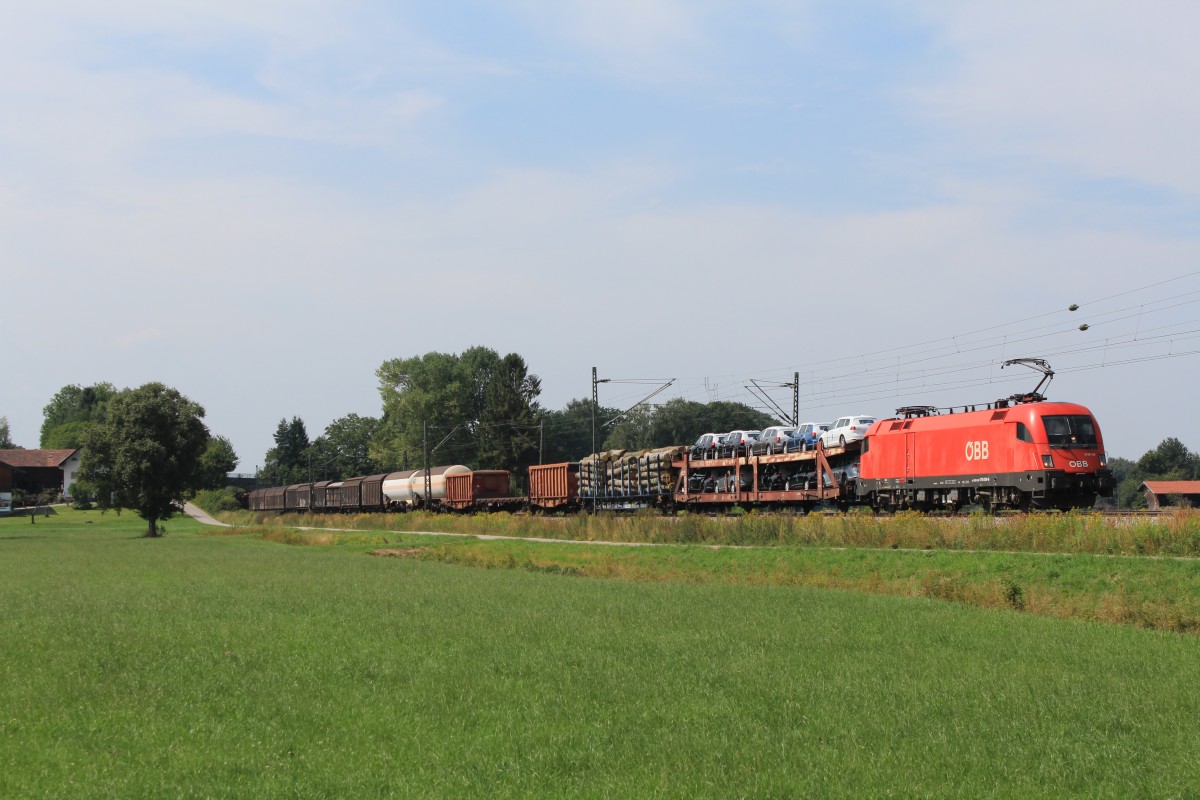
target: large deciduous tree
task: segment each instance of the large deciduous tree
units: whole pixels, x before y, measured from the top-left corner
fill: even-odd
[[[588,397],[570,400],[562,410],[545,410],[541,417],[542,428],[539,433],[544,441],[543,463],[557,463],[579,460],[593,451],[592,428],[592,402]],[[602,449],[610,428],[610,422],[620,414],[620,409],[601,406],[595,412],[596,432],[596,449]]]
[[[209,433],[203,422],[204,409],[174,389],[159,383],[149,383],[138,388],[118,392],[108,400],[105,420],[88,431],[85,438],[80,477],[95,489],[100,507],[133,510],[148,523],[147,536],[161,536],[160,521],[167,519],[181,506],[185,495],[199,486],[201,457],[209,440]]]
[[[339,478],[370,475],[380,471],[380,467],[370,458],[370,445],[379,427],[379,420],[372,417],[364,417],[351,413],[330,423],[322,434],[313,441],[310,450],[316,474],[333,476]]]
[[[540,378],[529,373],[523,358],[515,353],[502,356],[487,347],[473,347],[458,355],[433,352],[418,357],[388,360],[377,370],[383,407],[383,420],[371,448],[371,457],[377,464],[395,468],[407,461],[414,466],[421,464],[426,431],[432,448],[442,445],[431,457],[437,463],[460,461],[471,466],[518,471],[536,460]]]
[[[235,469],[239,460],[228,438],[219,435],[210,437],[200,458],[198,488],[207,489],[221,489],[227,484],[227,475]]]
[[[117,392],[117,388],[110,383],[103,382],[90,386],[68,385],[59,390],[43,410],[44,419],[40,432],[40,447],[44,449],[64,449],[81,447],[88,430],[104,421],[107,403]]]

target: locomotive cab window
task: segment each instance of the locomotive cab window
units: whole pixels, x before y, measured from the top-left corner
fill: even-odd
[[[1047,441],[1050,446],[1079,448],[1080,447],[1094,447],[1098,445],[1095,426],[1091,417],[1087,415],[1048,415],[1043,420],[1047,436]]]
[[[1026,425],[1019,421],[1016,425],[1016,436],[1018,440],[1023,442],[1032,443],[1033,439]]]

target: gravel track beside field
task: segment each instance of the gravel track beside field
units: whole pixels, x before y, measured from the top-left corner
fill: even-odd
[[[187,502],[184,507],[184,512],[190,517],[203,524],[224,527],[234,527],[228,524],[218,521],[194,504]]]

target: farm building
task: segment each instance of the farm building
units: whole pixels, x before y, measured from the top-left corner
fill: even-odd
[[[1200,506],[1200,481],[1154,481],[1144,481],[1139,488],[1145,495],[1149,510],[1159,510],[1164,507],[1183,505],[1192,506]]]
[[[11,468],[13,489],[29,493],[34,493],[50,490],[55,490],[68,497],[80,466],[80,451],[76,449],[52,450],[14,450],[0,450],[0,462]]]
[[[0,461],[0,516],[10,515],[12,507],[12,468]]]

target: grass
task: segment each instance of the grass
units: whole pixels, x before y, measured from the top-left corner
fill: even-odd
[[[322,547],[283,547],[260,536],[199,536],[190,520],[170,521],[164,539],[142,540],[140,520],[67,511],[47,522],[0,520],[0,797],[776,797],[790,796],[1187,797],[1199,786],[1200,638],[988,610],[923,598],[899,598],[752,581],[586,580],[545,569],[472,569],[418,558],[388,559],[362,555],[380,534],[327,535]],[[664,548],[680,558],[726,558],[730,572],[740,551]],[[431,538],[403,537],[420,547]]]
[[[427,522],[429,528],[526,537],[553,535],[565,540],[607,536],[609,541],[660,543],[664,540],[759,541],[770,546],[714,552],[705,547],[631,548],[590,548],[529,541],[481,542],[470,539],[429,539],[416,555],[422,559],[479,567],[502,567],[575,575],[645,581],[706,582],[847,589],[877,594],[929,598],[1072,619],[1122,624],[1200,634],[1200,559],[1188,556],[1137,554],[1189,552],[1200,516],[1188,511],[1144,521],[1115,520],[1093,514],[944,518],[909,515],[882,517],[854,514],[839,516],[749,515],[731,518],[612,516],[548,519],[501,514],[464,517],[429,515],[282,518],[262,517],[276,524],[245,529],[273,541],[294,544],[350,546],[367,551],[409,538],[366,528],[371,525],[415,528]],[[297,530],[283,525],[284,521],[365,529],[361,534]],[[714,529],[726,531],[724,536],[697,536]]]
[[[643,542],[669,544],[774,545],[799,546],[972,550],[1200,557],[1200,511],[1186,509],[1158,517],[1140,519],[1118,518],[1083,512],[997,516],[978,514],[962,517],[940,517],[908,512],[889,516],[866,513],[835,514],[747,513],[723,517],[683,513],[669,518],[655,513],[581,515],[569,517],[548,517],[500,513],[471,516],[426,513],[342,515],[273,515],[242,512],[222,515],[222,519],[242,525],[296,525],[374,530],[456,532],[526,538],[540,537],[584,541]]]

